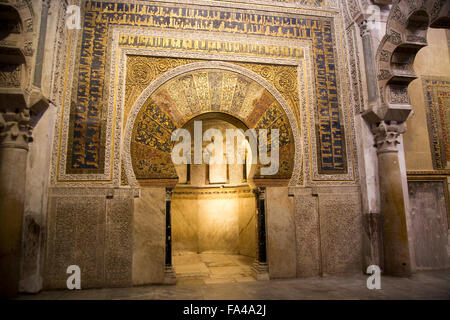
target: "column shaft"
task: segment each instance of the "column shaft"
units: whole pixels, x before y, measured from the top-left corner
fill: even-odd
[[[172,264],[172,243],[171,220],[171,201],[173,189],[171,188],[166,188],[166,226],[165,249],[165,273],[164,284],[176,284],[176,276]]]
[[[171,227],[171,200],[166,200],[166,232],[165,253],[166,251],[165,262],[166,266],[172,266],[172,248]]]
[[[25,190],[28,144],[31,140],[30,114],[28,109],[25,109],[20,112],[14,112],[6,111],[0,112],[0,295],[3,297],[14,297],[18,291],[20,276],[21,246],[22,238],[22,229],[24,208]]]
[[[385,274],[396,276],[409,276],[411,273],[411,261],[409,248],[408,235],[406,220],[406,213],[405,200],[403,194],[402,180],[399,163],[397,144],[399,135],[404,132],[404,125],[399,125],[393,121],[387,125],[383,120],[375,131],[378,150],[378,162],[380,193],[380,206],[382,218],[383,230],[384,266],[384,270]]]
[[[12,297],[17,294],[20,274],[21,246],[22,229],[24,206],[27,154],[27,150],[16,148],[4,148],[0,147],[0,280],[0,292],[3,297]]]
[[[377,95],[378,89],[376,78],[377,79],[373,62],[374,58],[370,36],[370,32],[369,32],[366,19],[360,23],[360,27],[363,49],[365,70],[369,104],[377,101],[378,93]]]
[[[266,233],[266,209],[265,188],[260,187],[255,190],[254,191],[256,199],[256,229],[257,247],[256,258],[252,268],[254,277],[259,280],[269,280],[269,270],[267,262],[267,256]]]
[[[267,263],[267,258],[266,235],[266,218],[265,201],[265,197],[260,195],[257,200],[258,204],[257,217],[257,225],[258,247],[258,261],[261,263]]]

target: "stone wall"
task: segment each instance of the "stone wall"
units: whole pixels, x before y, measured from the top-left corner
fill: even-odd
[[[187,251],[198,253],[205,252],[220,252],[232,254],[240,254],[254,257],[256,249],[255,204],[254,196],[247,187],[241,188],[204,188],[200,189],[184,188],[175,188],[172,199],[172,224],[173,248],[174,252]]]
[[[361,260],[361,248],[362,228],[359,190],[355,187],[323,187],[317,188],[318,200],[318,209],[320,228],[320,235],[322,259],[322,275],[360,272],[362,267]]]
[[[293,203],[292,198],[288,196],[288,187],[268,187],[266,190],[266,206],[267,211],[266,215],[267,231],[267,252],[269,268],[269,274],[271,278],[292,278],[296,276],[295,237],[295,225],[293,211]]]
[[[449,254],[447,251],[449,226],[447,222],[450,216],[448,193],[450,189],[450,152],[446,135],[450,122],[448,111],[448,96],[450,92],[450,57],[449,44],[450,34],[445,30],[429,29],[427,35],[428,46],[419,51],[414,62],[414,70],[419,78],[410,84],[408,91],[413,111],[407,123],[408,129],[404,136],[404,143],[406,166],[407,171],[411,213],[411,226],[409,231],[412,236],[417,269],[438,269],[448,265]]]
[[[165,188],[145,188],[141,189],[140,196],[134,203],[133,245],[132,252],[133,257],[132,276],[132,281],[133,285],[140,285],[152,283],[163,283],[164,279],[165,257],[165,197],[166,193]]]
[[[127,186],[138,187],[131,164],[130,147],[133,113],[135,118],[147,98],[171,79],[206,67],[240,74],[263,86],[275,99],[286,116],[285,127],[292,132],[292,150],[281,153],[283,168],[294,168],[287,170],[294,190],[289,197],[288,188],[267,188],[267,239],[270,273],[273,278],[331,274],[359,270],[360,234],[359,191],[346,187],[332,187],[319,190],[301,187],[324,184],[353,185],[358,184],[358,167],[352,117],[355,106],[349,102],[352,95],[361,89],[348,81],[350,66],[343,63],[348,44],[341,35],[341,12],[325,6],[325,1],[302,1],[298,4],[324,3],[323,10],[313,12],[292,10],[291,6],[263,7],[236,2],[225,7],[213,2],[196,7],[212,12],[210,18],[203,17],[197,9],[190,18],[196,26],[183,22],[177,30],[162,24],[154,17],[173,18],[176,10],[182,17],[193,5],[189,1],[183,0],[177,5],[159,3],[151,7],[159,12],[148,15],[147,4],[131,19],[117,19],[122,13],[128,16],[133,12],[120,12],[125,7],[117,6],[117,13],[106,11],[98,16],[105,20],[91,20],[105,4],[93,2],[83,8],[84,30],[62,38],[55,61],[54,79],[44,72],[44,80],[55,85],[53,89],[58,112],[50,172],[50,188],[44,281],[46,288],[66,288],[66,267],[77,263],[82,269],[82,288],[137,285],[163,282],[165,259],[165,187],[141,188],[139,198],[134,198]],[[231,201],[201,199],[177,201],[175,193],[172,205],[174,250],[226,250],[254,257],[256,251],[255,202],[253,197],[238,197]],[[80,39],[101,23],[109,31],[95,35],[105,53],[117,51],[118,55],[102,55],[99,65],[80,59],[80,51],[90,55],[92,45]],[[201,44],[184,48],[148,47],[143,42],[129,47],[124,41],[143,34],[172,43],[172,39]],[[227,49],[222,40],[246,49],[249,44],[265,54],[233,51],[218,53],[202,50],[204,43]],[[262,108],[249,120],[256,123],[269,103],[257,95],[244,100],[249,115],[254,101]],[[216,219],[207,214],[212,208],[234,213],[233,219]],[[333,80],[327,84],[330,95],[320,97],[323,74]],[[95,79],[86,85],[80,75],[85,69]],[[319,114],[329,122],[329,126],[318,126]],[[246,33],[237,32],[234,23],[245,25]],[[221,34],[208,32],[205,22],[214,27]],[[83,132],[85,123],[91,124],[91,135]],[[177,232],[177,225],[190,226],[181,234]],[[166,105],[166,95],[160,90],[160,103]],[[254,16],[251,26],[242,13]],[[144,25],[124,22],[140,20],[149,22]],[[92,100],[88,90],[101,92]],[[264,25],[276,20],[281,21],[279,26]],[[95,188],[100,184],[108,185],[109,189]],[[327,139],[332,135],[334,140],[330,146]],[[194,235],[206,241],[197,242]],[[62,23],[62,36],[67,31]],[[224,232],[218,232],[220,223]],[[142,160],[149,160],[146,153]]]
[[[408,90],[413,109],[413,113],[407,121],[408,129],[404,136],[407,171],[414,171],[433,170],[432,151],[430,144],[429,125],[427,122],[427,107],[425,104],[426,98],[424,90],[423,81],[428,78],[437,78],[444,80],[450,81],[450,60],[447,34],[445,30],[429,29],[427,38],[428,42],[428,46],[420,50],[417,55],[414,64],[414,70],[419,78],[413,81],[410,85]]]
[[[437,269],[450,267],[450,259],[448,255],[448,228],[446,195],[445,194],[446,183],[442,181],[415,181],[409,181],[409,188],[410,202],[412,210],[412,232],[416,235],[414,243],[416,263],[418,270],[431,269]]]
[[[269,259],[271,276],[277,269],[286,268],[285,263],[289,264],[289,270],[282,273],[288,275],[293,274],[299,277],[339,274],[361,272],[362,266],[362,219],[359,188],[355,187],[339,187],[290,188],[290,193],[294,200],[290,203],[286,200],[282,201],[286,206],[277,208],[272,205],[275,201],[268,197],[268,242],[272,239],[278,239],[277,245],[272,248],[274,240],[269,246]],[[283,248],[283,256],[291,258],[274,259],[274,252]],[[278,226],[274,225],[274,215],[278,218]],[[286,238],[283,243],[279,242],[282,237]],[[284,228],[283,232],[278,232],[280,228]],[[268,194],[274,192],[269,189]],[[279,223],[282,219],[285,223]],[[289,256],[295,253],[295,257]],[[280,215],[285,217],[280,219]],[[277,200],[279,202],[280,194]]]
[[[67,288],[66,281],[69,276],[66,272],[68,265],[78,265],[81,270],[81,288],[131,286],[132,245],[133,235],[132,231],[133,205],[133,197],[130,189],[120,189],[50,188],[49,207],[47,219],[47,242],[45,262],[44,283],[44,289],[58,289]]]
[[[239,200],[239,254],[251,257],[256,257],[256,246],[257,242],[256,237],[256,218],[255,214],[256,210],[256,199],[252,196],[245,197],[240,197]]]
[[[54,106],[50,106],[48,110],[40,116],[33,131],[33,137],[37,143],[30,143],[27,164],[24,214],[21,273],[20,291],[25,292],[38,292],[42,287],[42,268],[44,254],[46,218],[48,199],[49,166],[51,154],[51,143],[53,136],[53,130],[56,111]]]
[[[48,230],[44,285],[45,289],[66,288],[66,270],[69,265],[78,265],[81,269],[81,282],[82,288],[152,284],[164,282],[165,251],[165,188],[142,188],[139,198],[134,199],[131,189],[90,189],[88,193],[83,189],[51,188],[49,202]],[[335,187],[293,188],[281,187],[268,187],[267,192],[267,247],[270,278],[288,278],[338,274],[361,271],[361,216],[359,195],[357,187]],[[256,248],[255,213],[255,200],[252,193],[241,194],[233,199],[214,200],[210,199],[192,200],[174,192],[172,203],[172,213],[173,245],[175,250],[220,251],[255,256]],[[216,213],[221,217],[227,208],[234,219],[208,219]],[[192,219],[188,217],[202,212],[203,216]],[[199,202],[198,206],[192,205],[192,201]],[[227,202],[227,207],[217,201]],[[214,232],[220,229],[226,233]]]

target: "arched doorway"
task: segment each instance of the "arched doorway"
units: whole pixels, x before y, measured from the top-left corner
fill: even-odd
[[[191,153],[190,164],[180,164],[175,166],[179,180],[172,194],[171,209],[171,220],[173,265],[178,282],[200,282],[209,283],[254,281],[252,266],[257,255],[256,202],[255,195],[250,185],[256,166],[252,164],[250,145],[243,134],[248,129],[241,121],[224,113],[212,112],[195,117],[186,123],[184,127],[194,138],[195,127],[201,126],[200,134],[204,137],[214,129],[222,137],[223,141],[203,142],[201,153],[207,155],[202,164],[195,164]],[[215,157],[219,151],[223,155],[221,163],[214,163],[208,157],[211,151]],[[233,145],[231,150],[222,147],[221,143]],[[231,142],[227,133],[236,133]],[[192,150],[195,144],[192,140]]]
[[[296,179],[292,172],[298,172],[301,165],[300,148],[300,137],[293,113],[280,93],[263,78],[245,68],[228,63],[218,62],[193,62],[167,72],[151,83],[138,99],[128,114],[123,147],[123,171],[126,179],[130,186],[140,191],[139,203],[155,203],[155,208],[150,215],[143,206],[139,205],[134,217],[136,228],[133,267],[133,274],[142,274],[142,270],[149,274],[138,281],[133,282],[140,284],[160,281],[161,261],[165,262],[165,274],[172,274],[172,217],[171,208],[177,208],[170,203],[178,196],[178,190],[187,180],[188,167],[181,171],[172,161],[173,146],[172,133],[178,129],[188,126],[190,121],[199,117],[213,117],[205,120],[224,120],[221,126],[233,125],[238,128],[249,128],[257,131],[266,130],[270,132],[274,129],[279,130],[279,152],[278,167],[275,173],[268,176],[262,175],[260,170],[254,169],[255,195],[251,194],[248,186],[242,183],[233,187],[242,188],[235,192],[246,194],[256,209],[249,210],[257,213],[256,232],[252,234],[257,237],[257,258],[252,270],[258,279],[268,279],[266,246],[265,203],[264,197],[265,183],[286,183]],[[165,225],[165,254],[161,257],[160,228],[161,221],[159,214],[162,192],[166,194],[165,201],[166,214]],[[208,189],[211,181],[215,186],[231,187],[228,175],[223,175],[217,179],[206,175],[206,170],[202,181],[208,181]],[[148,233],[141,232],[140,227],[152,229],[159,242],[147,242]],[[245,252],[237,246],[233,253]],[[216,173],[224,169],[215,167]],[[197,168],[190,167],[191,174]]]

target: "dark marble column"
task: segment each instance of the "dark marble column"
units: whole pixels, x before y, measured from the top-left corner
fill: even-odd
[[[254,190],[256,201],[256,223],[257,245],[257,255],[253,267],[253,273],[255,278],[259,280],[269,280],[269,272],[267,260],[266,228],[266,202],[265,191],[266,191],[264,187],[259,187]]]
[[[165,211],[166,219],[166,226],[165,249],[165,277],[164,284],[176,284],[176,276],[172,264],[172,243],[171,220],[171,202],[173,190],[172,188],[166,188],[166,213]]]

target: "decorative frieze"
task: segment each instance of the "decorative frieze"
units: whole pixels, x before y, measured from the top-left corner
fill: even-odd
[[[395,45],[397,45],[401,44],[402,40],[401,34],[393,30],[391,30],[389,37],[389,42],[390,42]]]
[[[397,104],[408,104],[410,103],[408,95],[407,87],[399,86],[391,86],[389,87],[390,91],[389,93],[390,99],[390,103]]]
[[[380,61],[387,62],[389,62],[389,58],[391,54],[391,52],[387,50],[381,50],[380,55],[379,53],[379,57]]]
[[[0,64],[0,87],[4,87],[8,88],[17,87],[17,88],[21,86],[21,66],[17,64]]]
[[[392,76],[390,72],[387,70],[380,70],[380,73],[378,75],[378,80],[384,80],[388,79]]]

